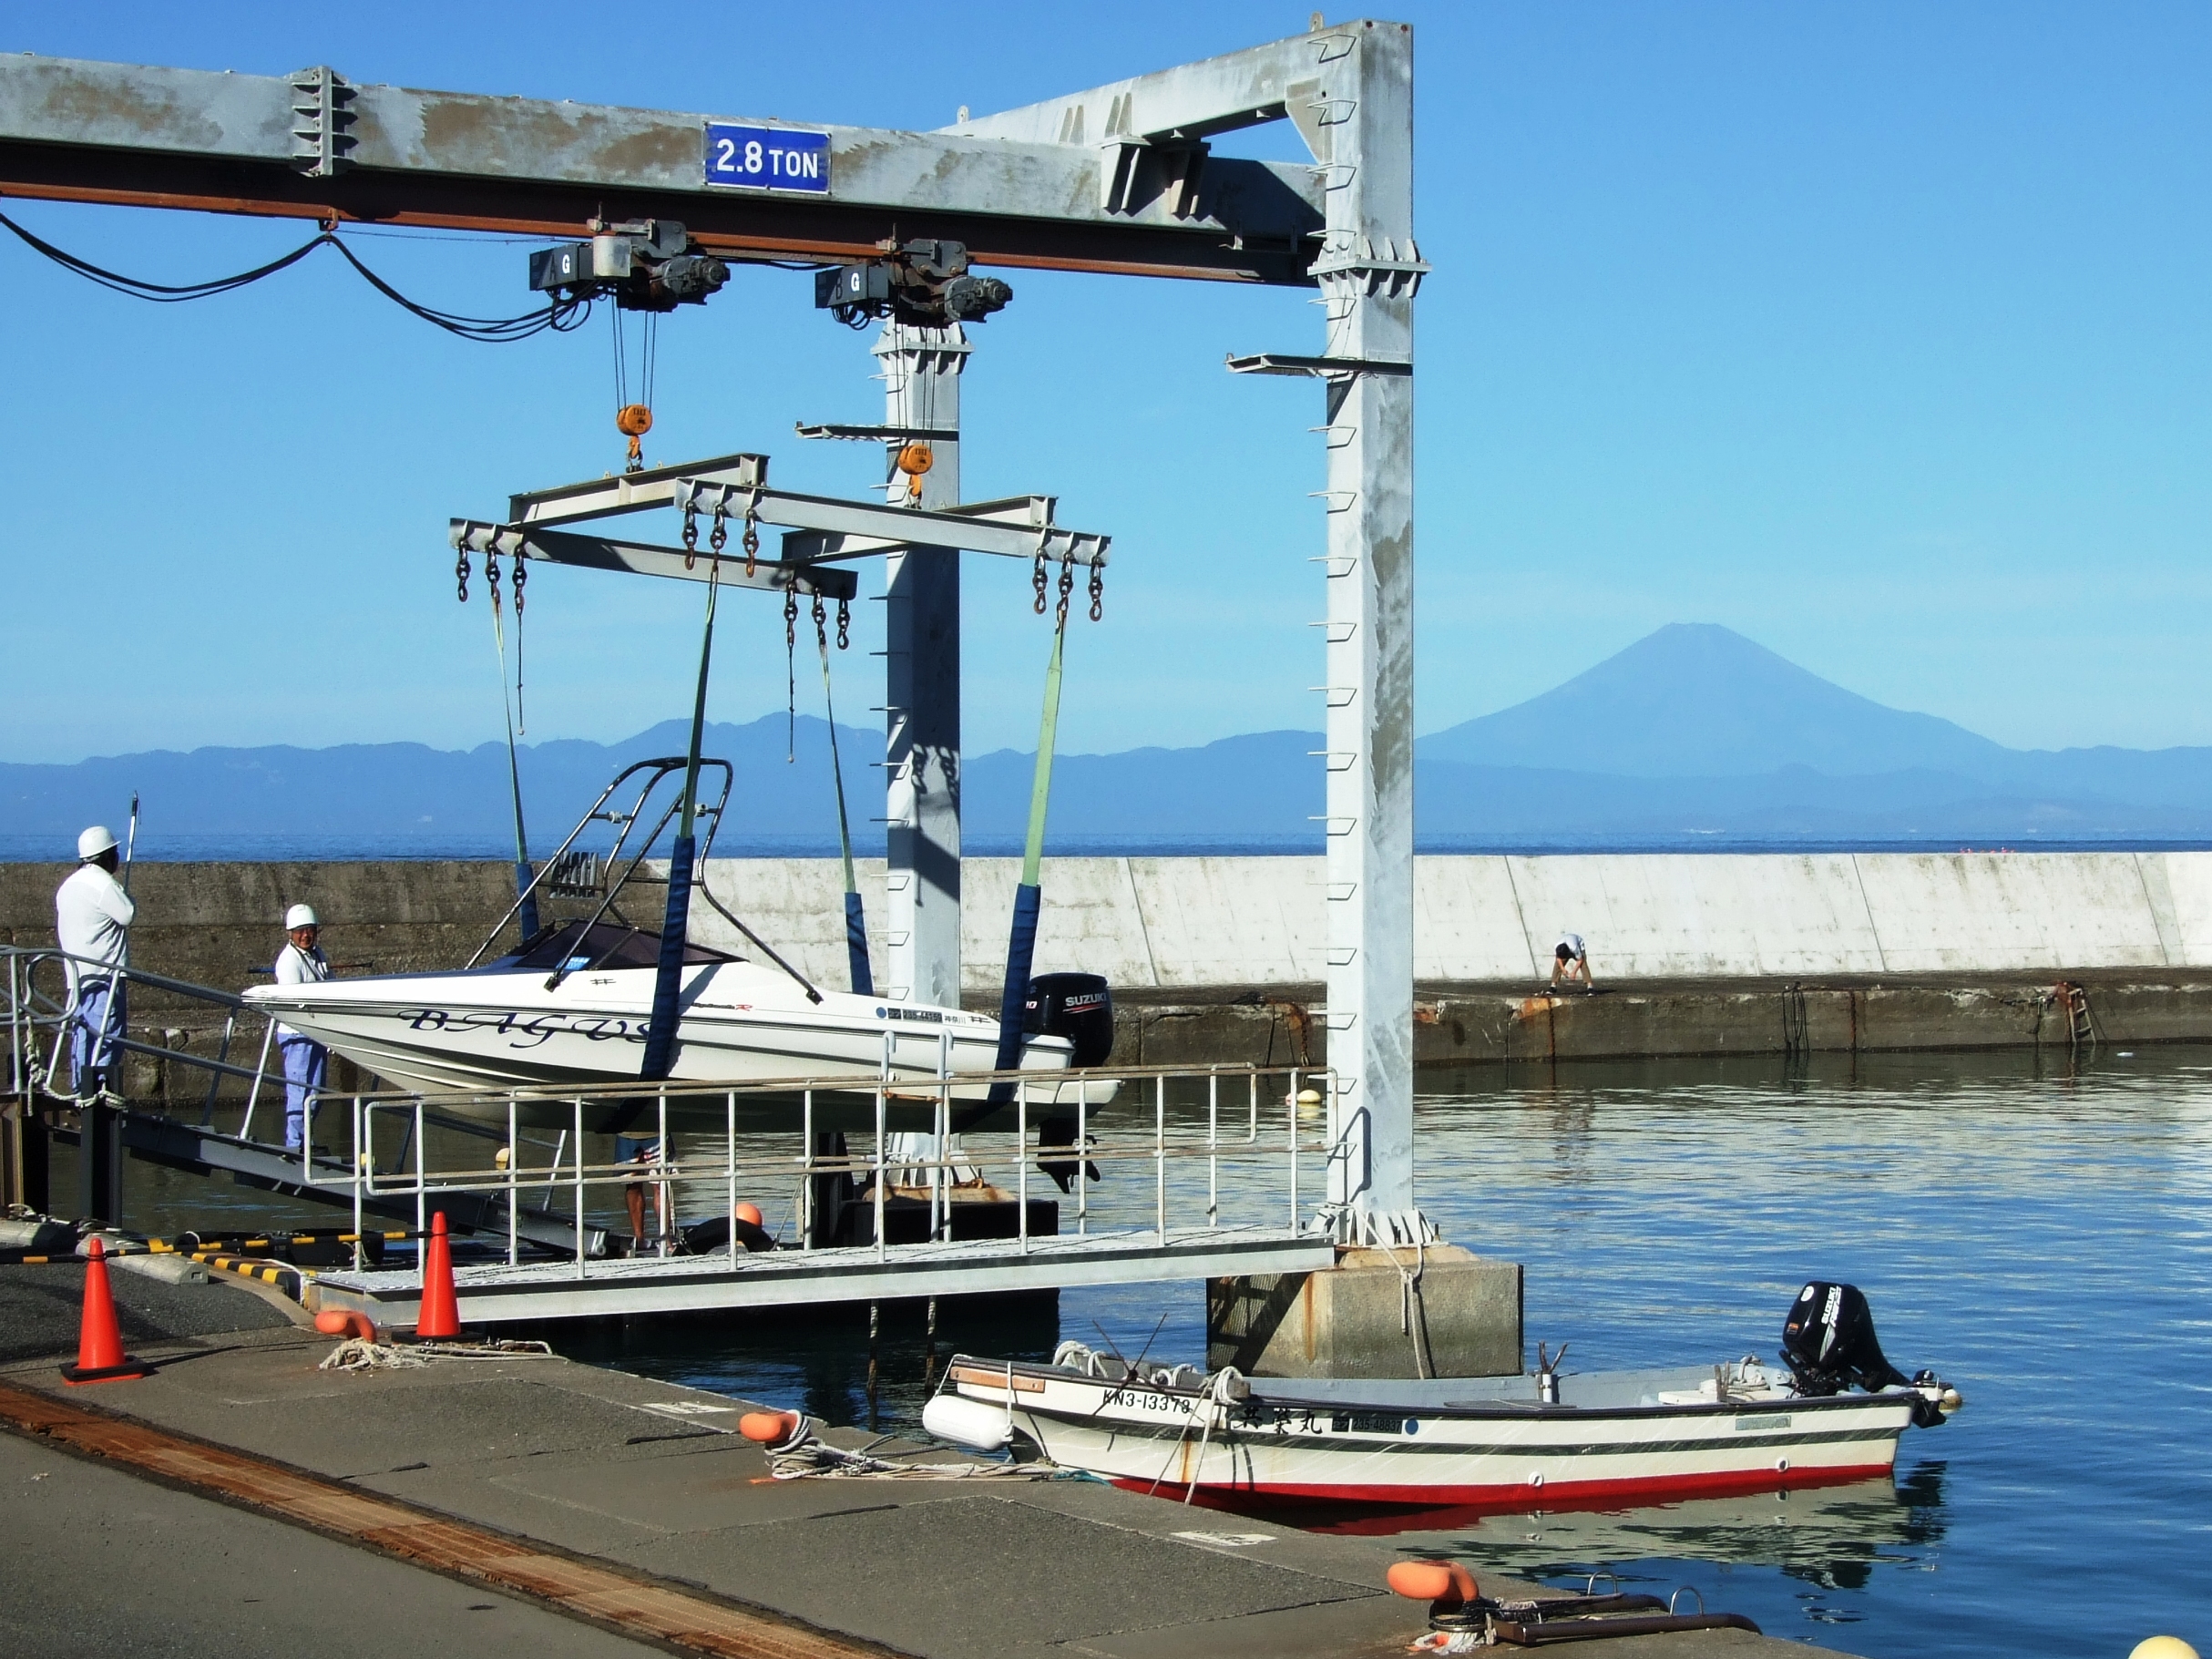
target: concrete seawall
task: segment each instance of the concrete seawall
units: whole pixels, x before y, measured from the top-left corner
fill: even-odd
[[[1418,1060],[1425,1064],[1700,1053],[2069,1044],[2074,1022],[2052,995],[2061,978],[2086,986],[2096,1036],[2118,1043],[2212,1039],[2212,853],[1439,856],[1417,860]],[[1110,857],[1047,860],[1038,967],[1106,973],[1122,1005],[1118,1057],[1150,1063],[1325,1056],[1320,1019],[1326,908],[1319,858]],[[304,898],[323,911],[332,958],[391,973],[458,965],[512,899],[510,867],[502,863],[142,864],[133,878],[142,915],[133,940],[137,966],[213,986],[242,987],[274,956],[283,906]],[[842,984],[845,966],[839,868],[835,860],[715,860],[707,875],[716,893],[810,974]],[[1017,864],[983,858],[967,865],[966,986],[972,1003],[994,1005]],[[51,894],[68,865],[0,865],[0,935],[19,945],[52,941]],[[1603,995],[1560,1001],[1532,995],[1561,930],[1585,937]],[[134,1021],[195,1049],[200,1022],[151,997],[134,1004]],[[886,947],[883,864],[861,869],[878,961]],[[742,944],[711,911],[694,917],[695,937],[734,948]]]

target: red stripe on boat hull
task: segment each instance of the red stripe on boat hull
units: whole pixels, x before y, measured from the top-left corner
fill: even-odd
[[[1890,1473],[1894,1458],[1875,1464],[1777,1471],[1771,1468],[1603,1480],[1549,1480],[1542,1485],[1401,1485],[1366,1483],[1354,1487],[1317,1483],[1201,1484],[1191,1496],[1198,1502],[1229,1508],[1254,1500],[1342,1504],[1367,1503],[1418,1508],[1456,1508],[1500,1513],[1573,1509],[1604,1509],[1705,1496],[1719,1496],[1848,1483]],[[1130,1490],[1182,1498],[1185,1490],[1178,1483],[1115,1477],[1111,1483]]]

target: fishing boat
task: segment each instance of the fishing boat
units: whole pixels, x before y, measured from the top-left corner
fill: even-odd
[[[1015,1449],[1132,1489],[1233,1509],[1297,1501],[1504,1511],[1607,1507],[1697,1496],[1864,1480],[1891,1471],[1905,1429],[1935,1427],[1961,1403],[1958,1392],[1927,1370],[1908,1379],[1883,1358],[1863,1294],[1848,1285],[1815,1281],[1792,1304],[1779,1367],[1749,1357],[1705,1367],[1571,1374],[1541,1355],[1538,1370],[1505,1377],[1394,1381],[1252,1378],[1228,1368],[1205,1377],[1193,1367],[1134,1364],[1070,1341],[1046,1365],[958,1356],[924,1414],[930,1433],[976,1449]]]
[[[1010,1109],[1017,1091],[988,1080],[994,1070],[1050,1073],[1103,1063],[1111,1050],[1112,1015],[1107,981],[1093,975],[1048,974],[1030,983],[1015,1066],[1004,1067],[1000,1020],[987,1015],[816,985],[723,906],[700,874],[688,882],[754,948],[752,956],[710,947],[687,936],[672,974],[662,959],[664,932],[626,917],[619,901],[628,886],[669,887],[671,876],[645,860],[675,810],[650,811],[656,785],[684,773],[686,760],[641,762],[618,775],[554,856],[535,871],[477,953],[460,969],[252,986],[243,993],[248,1004],[391,1082],[434,1091],[498,1094],[512,1090],[570,1092],[601,1103],[600,1114],[630,1121],[640,1082],[744,1084],[801,1079],[832,1090],[841,1081],[873,1091],[879,1082],[932,1103],[946,1091],[968,1121],[990,1106]],[[1039,1081],[1019,1085],[1029,1105],[1071,1113],[1112,1100],[1111,1080]],[[576,853],[578,836],[595,821],[617,825],[614,851],[603,856]],[[729,765],[708,758],[697,765],[722,775],[722,794],[696,809],[709,823],[708,850],[728,799]],[[584,899],[589,914],[536,926],[538,899]],[[650,1062],[657,1004],[666,1001],[671,1023],[661,1060]],[[627,779],[646,774],[629,810],[608,812],[607,804]],[[523,916],[521,942],[495,957],[496,942]],[[566,1123],[568,1106],[557,1101],[524,1113]],[[722,1121],[722,1103],[678,1095],[671,1106],[698,1105]],[[657,998],[668,975],[675,995]]]

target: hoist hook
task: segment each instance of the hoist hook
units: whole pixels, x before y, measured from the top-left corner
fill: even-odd
[[[629,439],[627,471],[642,470],[641,437],[652,427],[653,418],[650,408],[642,404],[627,404],[619,408],[614,418],[616,425]]]
[[[916,442],[904,445],[897,453],[895,461],[896,469],[908,477],[908,500],[918,503],[923,490],[922,477],[934,466],[934,452],[928,444]]]

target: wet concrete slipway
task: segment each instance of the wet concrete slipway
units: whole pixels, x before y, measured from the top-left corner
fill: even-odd
[[[346,1374],[317,1368],[334,1343],[296,1326],[279,1302],[226,1285],[169,1286],[114,1274],[130,1347],[159,1366],[152,1378],[71,1390],[57,1377],[56,1351],[74,1348],[77,1266],[0,1268],[0,1541],[11,1589],[0,1602],[0,1650],[22,1654],[220,1654],[224,1659],[393,1646],[421,1653],[598,1654],[652,1646],[782,1659],[893,1652],[941,1659],[1026,1655],[1351,1655],[1397,1653],[1424,1628],[1424,1609],[1383,1592],[1390,1541],[1318,1536],[1068,1479],[772,1480],[763,1452],[732,1431],[738,1403],[726,1397],[555,1357],[441,1363],[418,1369]],[[1620,1640],[1621,1654],[1780,1652],[1783,1644],[1723,1631]]]

